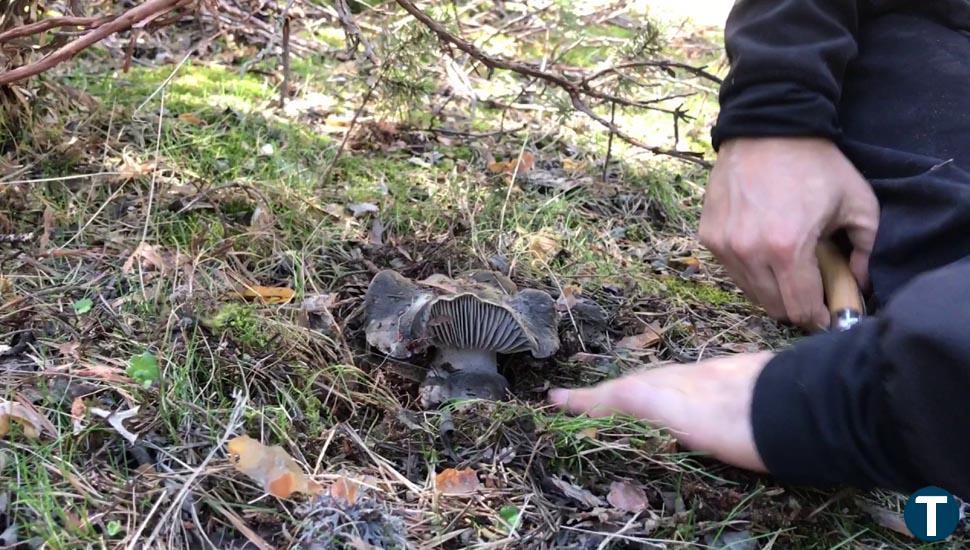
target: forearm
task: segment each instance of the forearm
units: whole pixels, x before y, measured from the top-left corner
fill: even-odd
[[[839,134],[837,107],[845,67],[857,53],[856,38],[860,16],[859,2],[855,0],[738,0],[730,15],[725,30],[725,45],[731,68],[720,92],[721,113],[712,133],[713,146],[717,149],[723,141],[736,137],[807,136],[836,139]]]

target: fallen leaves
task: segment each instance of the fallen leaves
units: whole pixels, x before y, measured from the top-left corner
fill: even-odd
[[[611,489],[607,496],[607,500],[613,507],[626,512],[638,513],[647,509],[649,505],[646,495],[642,488],[630,482],[625,481],[621,482],[612,482]]]
[[[141,406],[136,406],[127,410],[113,412],[96,407],[92,407],[87,410],[92,414],[99,417],[105,419],[114,430],[132,444],[136,443],[138,435],[127,429],[124,425],[124,421],[137,416]]]
[[[28,438],[37,439],[43,431],[53,437],[57,435],[56,429],[50,421],[30,404],[23,402],[0,400],[0,437],[5,437],[9,432],[11,418],[20,425],[24,435]]]
[[[562,246],[559,237],[548,231],[544,231],[530,235],[527,239],[526,250],[534,266],[548,265],[562,250]]]
[[[640,352],[652,347],[660,341],[664,330],[655,323],[649,323],[642,333],[625,337],[618,341],[614,346],[618,349],[634,352]]]
[[[600,507],[604,504],[602,500],[591,492],[565,480],[553,477],[549,477],[549,481],[562,492],[565,496],[582,504],[590,508]]]
[[[329,493],[332,498],[349,506],[354,505],[358,500],[360,493],[360,484],[345,477],[340,477],[330,486]]]
[[[205,121],[196,114],[191,112],[186,112],[179,115],[178,118],[180,121],[185,122],[192,125],[199,126],[204,126],[206,125]]]
[[[227,443],[230,456],[234,458],[234,468],[262,485],[266,492],[278,498],[288,498],[295,493],[318,494],[323,490],[318,484],[310,480],[293,458],[281,446],[266,446],[246,435],[242,435],[234,438]]]
[[[475,494],[481,487],[476,471],[470,468],[459,470],[452,468],[448,468],[437,474],[435,478],[435,488],[439,494],[457,496]]]
[[[240,285],[235,291],[237,295],[247,299],[258,299],[263,303],[267,305],[273,305],[286,304],[292,301],[295,295],[295,290],[285,287],[273,287],[254,285]]]
[[[524,174],[530,171],[535,166],[535,155],[525,150],[519,158],[506,161],[497,161],[491,162],[487,165],[487,169],[494,174]]]
[[[156,246],[147,243],[142,241],[136,248],[123,265],[122,269],[123,273],[128,274],[132,273],[137,264],[141,269],[148,271],[155,270],[165,272],[169,269],[170,265]]]

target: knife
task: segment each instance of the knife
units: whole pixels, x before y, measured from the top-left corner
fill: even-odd
[[[865,306],[861,291],[845,257],[837,247],[830,240],[823,240],[817,246],[816,253],[822,278],[825,300],[832,317],[830,330],[845,331],[850,329],[859,322],[865,313]]]

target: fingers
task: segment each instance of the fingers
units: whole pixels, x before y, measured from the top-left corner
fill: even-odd
[[[617,383],[614,381],[609,381],[590,388],[569,390],[565,389],[554,389],[549,391],[548,397],[550,402],[558,408],[574,415],[585,414],[594,417],[607,416],[621,412],[617,410],[615,404],[611,402],[610,398],[612,386]]]
[[[787,318],[791,323],[811,330],[826,329],[830,324],[830,315],[825,305],[823,284],[816,255],[813,248],[796,254],[790,261],[782,262],[776,272],[780,292]]]

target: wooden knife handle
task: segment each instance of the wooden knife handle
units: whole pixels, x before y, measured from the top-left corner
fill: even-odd
[[[817,245],[816,253],[822,278],[825,298],[827,306],[832,315],[831,330],[848,330],[865,314],[865,307],[861,292],[847,261],[845,257],[832,241],[824,240]]]

